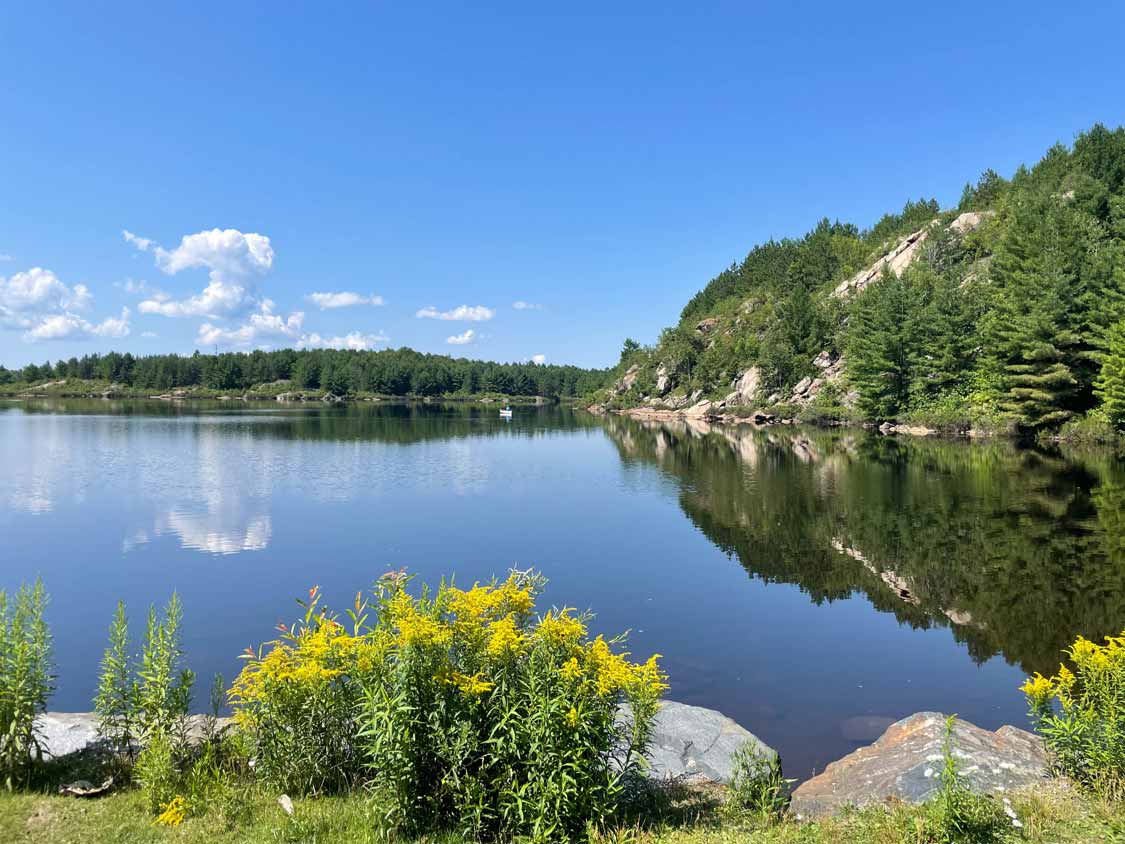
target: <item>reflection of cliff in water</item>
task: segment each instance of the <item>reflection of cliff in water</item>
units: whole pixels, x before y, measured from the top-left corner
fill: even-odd
[[[1096,638],[1125,627],[1125,466],[1108,455],[1067,455],[1020,449],[1008,442],[973,443],[892,439],[868,433],[795,429],[714,428],[700,423],[645,423],[613,416],[605,423],[625,462],[654,463],[679,481],[683,511],[715,543],[763,581],[796,584],[818,604],[861,592],[878,608],[917,628],[948,626],[979,662],[999,653],[1028,671],[1056,669],[1061,651],[1079,633]]]

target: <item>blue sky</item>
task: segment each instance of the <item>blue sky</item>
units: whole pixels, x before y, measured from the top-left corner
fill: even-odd
[[[990,165],[1005,175],[1095,122],[1125,122],[1124,11],[1115,4],[693,4],[97,4],[7,4],[0,23],[0,361],[11,366],[114,348],[136,353],[307,345],[399,346],[492,359],[611,364],[627,335],[649,343],[708,278],[769,236],[800,235],[824,215],[867,225],[920,195],[955,204],[962,185]]]

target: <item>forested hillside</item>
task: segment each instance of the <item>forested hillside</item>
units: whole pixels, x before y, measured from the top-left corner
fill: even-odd
[[[310,390],[342,396],[364,393],[398,396],[436,396],[493,393],[514,396],[574,397],[588,394],[606,384],[608,372],[568,366],[528,363],[496,363],[420,353],[404,348],[379,351],[306,350],[257,351],[245,353],[140,356],[113,352],[103,355],[91,355],[9,371],[0,366],[0,384],[18,389],[60,380],[96,381],[151,392],[196,387],[233,393],[273,384],[275,392],[285,389]]]
[[[1034,167],[1021,167],[1007,180],[990,169],[966,187],[956,208],[941,209],[935,200],[912,201],[867,229],[825,219],[803,237],[764,243],[710,281],[683,309],[678,324],[664,330],[653,348],[626,340],[612,385],[600,398],[611,406],[683,409],[705,400],[722,406],[786,407],[830,416],[1014,428],[1026,431],[1053,430],[1075,419],[1125,427],[1125,131],[1097,125],[1077,137],[1072,146],[1054,145]]]

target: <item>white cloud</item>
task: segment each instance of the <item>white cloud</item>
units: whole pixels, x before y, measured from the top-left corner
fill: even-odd
[[[389,342],[390,338],[381,332],[373,334],[364,334],[354,331],[342,336],[324,337],[315,333],[304,335],[298,343],[298,348],[325,348],[355,350],[360,351],[371,349],[377,345]]]
[[[469,329],[458,335],[449,336],[446,340],[446,344],[457,345],[464,345],[471,344],[474,340],[476,336],[474,330]]]
[[[78,284],[68,288],[52,271],[35,267],[23,272],[18,272],[6,279],[0,276],[0,306],[12,312],[23,313],[85,309],[92,303],[93,297],[84,285]]]
[[[139,336],[145,339],[153,339],[158,338],[159,335],[155,332],[151,331],[143,331]]]
[[[517,310],[541,310],[545,307],[541,304],[530,303],[522,300],[519,300],[512,303],[512,307]]]
[[[209,283],[203,291],[184,300],[175,300],[153,297],[140,302],[138,309],[143,313],[153,313],[171,317],[205,316],[213,319],[246,311],[260,302],[251,286],[253,277],[266,275],[272,267],[275,253],[267,236],[230,229],[216,229],[183,236],[179,245],[170,251],[150,240],[123,229],[123,238],[142,251],[154,253],[156,266],[168,275],[174,275],[186,269],[205,268],[209,270]]]
[[[119,317],[110,317],[98,324],[94,324],[71,312],[44,316],[34,320],[23,336],[26,341],[31,342],[65,339],[87,339],[93,337],[102,337],[119,338],[127,336],[130,332],[130,310],[124,307]]]
[[[536,354],[532,356],[531,360],[533,363],[541,365],[546,363],[546,355],[542,354]]]
[[[492,309],[479,305],[475,306],[461,305],[451,310],[440,312],[433,306],[428,306],[416,312],[416,317],[437,319],[449,321],[486,321],[492,319],[495,313]]]
[[[307,333],[303,331],[304,313],[298,310],[285,318],[274,312],[275,304],[268,298],[260,302],[258,309],[244,324],[231,328],[206,322],[199,327],[196,342],[201,347],[212,346],[269,348],[276,344],[292,345],[298,348],[327,348],[365,350],[390,340],[383,332],[366,334],[356,331],[340,336],[325,337],[317,333]]]
[[[158,302],[164,302],[171,298],[167,293],[153,286],[144,280],[135,280],[130,278],[122,282],[115,282],[114,286],[121,288],[128,294],[145,296],[149,299]]]
[[[243,310],[254,303],[254,299],[245,287],[213,279],[201,293],[192,296],[185,300],[172,300],[168,298],[152,298],[141,301],[137,309],[142,313],[158,314],[169,317],[183,317],[200,316],[216,318]]]
[[[87,339],[93,337],[123,337],[129,334],[129,309],[124,309],[119,317],[110,317],[99,323],[91,322],[79,313],[88,309],[93,301],[93,295],[84,284],[66,285],[51,270],[35,267],[6,278],[0,277],[0,328],[24,330],[23,339],[28,342],[62,339]]]
[[[221,230],[217,228],[182,237],[180,245],[173,250],[166,250],[159,246],[153,246],[157,266],[169,275],[173,275],[185,269],[196,268],[207,268],[214,274],[243,276],[255,273],[267,273],[272,267],[274,254],[269,237],[254,233],[243,233],[234,229]]]
[[[279,340],[296,341],[300,337],[305,313],[297,311],[284,318],[273,312],[274,303],[267,299],[260,302],[258,312],[251,315],[246,323],[235,328],[225,328],[206,322],[199,327],[196,341],[199,346],[221,345],[226,346],[246,346]]]
[[[14,260],[13,256],[7,253],[0,253],[0,262],[9,262]]]
[[[378,306],[383,304],[383,297],[374,294],[367,296],[352,292],[315,292],[305,296],[306,300],[316,305],[322,310],[364,305]]]
[[[122,229],[122,235],[126,241],[133,244],[141,251],[148,251],[154,245],[154,241],[146,238],[139,237],[128,230]]]

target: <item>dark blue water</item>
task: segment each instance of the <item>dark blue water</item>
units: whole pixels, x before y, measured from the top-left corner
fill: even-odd
[[[927,708],[951,712],[986,727],[1024,722],[1024,702],[1017,689],[1027,671],[1054,669],[1060,648],[1080,632],[1095,637],[1125,625],[1125,472],[1113,457],[1025,451],[1006,443],[897,442],[868,434],[647,425],[554,408],[520,408],[510,424],[488,408],[368,405],[346,408],[104,402],[0,403],[0,587],[41,576],[50,591],[59,676],[53,709],[89,710],[108,621],[118,598],[126,600],[138,630],[148,605],[178,591],[185,605],[185,639],[202,698],[215,671],[232,678],[244,647],[271,638],[277,622],[296,615],[295,598],[317,583],[339,607],[386,570],[404,566],[428,582],[450,574],[465,584],[516,568],[537,567],[551,578],[545,601],[594,609],[601,632],[630,630],[633,654],[663,653],[675,699],[721,709],[780,750],[787,775],[802,777],[876,736],[879,723]]]

